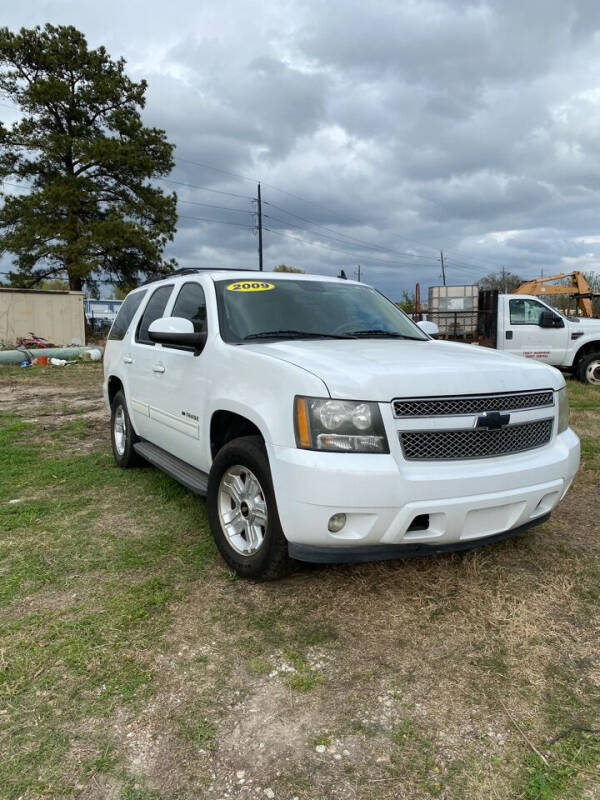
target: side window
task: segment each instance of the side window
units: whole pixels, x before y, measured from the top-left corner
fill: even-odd
[[[523,299],[511,299],[509,303],[510,315],[510,325],[539,325],[542,313],[547,308],[535,300],[525,298]]]
[[[136,337],[137,342],[151,345],[155,345],[150,339],[148,335],[149,326],[158,318],[162,317],[173,287],[173,285],[165,285],[155,290],[148,302],[141,318]]]
[[[206,308],[205,295],[202,286],[196,282],[190,282],[183,285],[175,302],[171,315],[174,317],[181,317],[190,320],[193,324],[195,332],[205,332],[207,328],[206,317]]]
[[[139,307],[141,302],[146,294],[146,290],[129,294],[121,305],[119,310],[108,335],[108,340],[123,340],[129,326]]]

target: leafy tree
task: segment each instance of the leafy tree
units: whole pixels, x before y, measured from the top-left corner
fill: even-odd
[[[600,272],[589,271],[583,273],[583,274],[589,285],[592,292],[596,293],[600,293]],[[593,317],[600,317],[600,295],[592,298]]]
[[[304,274],[305,270],[291,266],[290,266],[283,263],[274,268],[273,272],[288,273],[298,273]]]
[[[109,299],[120,300],[124,300],[127,295],[134,287],[122,286],[118,287],[115,287],[112,292]]]
[[[402,294],[400,301],[396,302],[396,305],[407,314],[411,314],[415,312],[416,308],[416,299],[414,295],[403,289]]]
[[[45,279],[40,281],[36,284],[36,288],[46,290],[55,290],[64,291],[69,290],[69,285],[67,281],[60,279]]]
[[[89,51],[85,36],[72,26],[47,26],[21,30],[17,35],[4,28],[0,29],[0,92],[21,108],[22,118],[8,129],[0,123],[0,179],[19,180],[29,193],[5,195],[0,214],[0,249],[13,253],[16,269],[10,276],[13,285],[31,286],[48,277],[67,277],[70,289],[81,290],[84,284],[93,291],[100,279],[112,280],[118,285],[135,285],[140,276],[151,272],[168,272],[175,263],[163,261],[162,252],[167,242],[173,238],[176,222],[176,194],[166,195],[148,181],[168,174],[173,167],[172,148],[163,130],[143,126],[140,113],[145,103],[146,81],[134,82],[124,74],[125,60],[113,61],[103,47]]]
[[[478,282],[480,289],[493,290],[497,290],[503,293],[511,293],[523,283],[524,279],[514,273],[506,270],[488,274],[482,278]]]

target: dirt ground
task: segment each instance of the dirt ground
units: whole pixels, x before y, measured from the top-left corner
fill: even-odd
[[[600,668],[600,495],[596,456],[600,435],[600,399],[591,387],[571,385],[581,408],[573,411],[573,424],[589,444],[581,475],[548,524],[520,538],[459,555],[357,566],[301,567],[285,581],[262,585],[234,579],[211,548],[206,566],[187,581],[175,578],[175,592],[164,608],[165,626],[141,649],[153,679],[144,692],[101,713],[96,709],[69,722],[63,794],[88,800],[174,798],[278,798],[282,800],[464,798],[600,798]],[[71,457],[109,454],[108,416],[100,397],[100,369],[86,365],[23,376],[14,370],[0,378],[0,413],[15,414],[27,424],[22,441],[38,443],[47,458],[54,447]],[[170,526],[99,492],[92,531],[111,530],[133,542],[142,541],[148,525]],[[47,586],[13,599],[10,616],[51,609],[58,616],[70,614],[71,588]],[[95,588],[88,577],[77,586],[84,603],[103,603],[100,571]],[[199,536],[207,538],[203,501],[184,493],[174,501],[191,505],[199,519]],[[127,491],[135,493],[153,470],[128,473]],[[99,736],[112,755],[98,762]],[[27,789],[23,799],[43,796],[37,789]]]

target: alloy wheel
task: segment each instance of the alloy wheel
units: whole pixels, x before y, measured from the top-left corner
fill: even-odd
[[[218,510],[221,527],[230,546],[238,553],[245,556],[250,556],[256,553],[263,544],[267,529],[268,515],[264,492],[257,478],[251,470],[241,465],[236,465],[228,468],[222,476],[218,491]]]
[[[586,379],[588,383],[593,384],[600,384],[600,359],[592,361],[587,367],[586,372]]]
[[[115,447],[119,456],[124,456],[126,445],[126,422],[125,413],[123,408],[120,404],[115,411],[113,427]]]

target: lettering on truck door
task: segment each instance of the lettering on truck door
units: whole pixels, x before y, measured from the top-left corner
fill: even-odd
[[[504,330],[503,349],[514,354],[537,359],[553,365],[560,365],[565,357],[568,341],[568,331],[561,316],[548,306],[535,299],[527,297],[511,297],[505,305],[504,312]],[[546,311],[553,315],[555,327],[542,327],[542,316]]]

